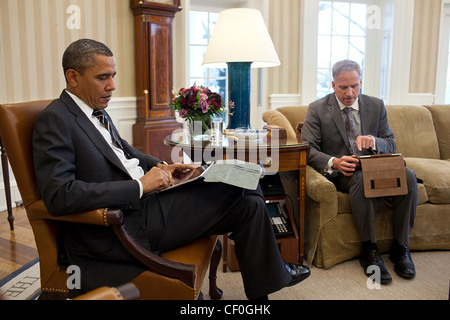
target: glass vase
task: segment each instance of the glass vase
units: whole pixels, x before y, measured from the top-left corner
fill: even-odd
[[[202,116],[204,117],[199,117],[193,118],[188,120],[187,123],[188,128],[191,139],[195,141],[207,141],[211,140],[211,117],[209,116]]]

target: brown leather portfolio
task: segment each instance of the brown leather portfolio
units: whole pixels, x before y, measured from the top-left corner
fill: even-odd
[[[359,157],[361,164],[361,168],[363,172],[364,190],[366,198],[384,197],[391,196],[404,195],[408,193],[407,186],[405,164],[403,157],[398,154],[390,154],[388,155],[377,155],[364,157]]]
[[[263,129],[268,130],[268,138],[272,138],[273,134],[274,131],[278,131],[278,138],[281,139],[286,139],[287,137],[287,132],[285,128],[275,125],[265,125],[263,128]]]

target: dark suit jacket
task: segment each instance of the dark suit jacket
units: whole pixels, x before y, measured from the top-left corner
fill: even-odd
[[[345,155],[351,155],[350,146],[340,108],[334,93],[312,103],[308,108],[304,123],[302,130],[302,139],[311,144],[311,149],[309,157],[309,164],[319,172],[323,173],[331,157],[341,157]],[[361,122],[361,131],[362,135],[371,135],[375,137],[377,150],[376,153],[380,154],[395,153],[396,147],[393,133],[389,126],[386,109],[382,100],[365,95],[360,95],[359,99]],[[338,174],[335,170],[334,174]]]
[[[125,214],[125,223],[130,233],[145,247],[150,250],[148,235],[144,232],[146,227],[146,215],[140,213],[139,185],[130,176],[110,147],[95,127],[67,93],[64,90],[59,99],[52,102],[42,113],[36,123],[33,139],[34,165],[40,192],[50,214],[57,216],[103,208],[121,208]],[[120,285],[146,269],[127,253],[110,229],[105,227],[71,224],[63,227],[62,236],[68,263],[78,265],[83,270],[81,283],[88,290],[100,284]],[[133,157],[138,158],[145,173],[160,161],[156,158],[143,154],[129,145],[126,141],[122,140],[123,147]],[[162,214],[161,207],[155,200],[152,211]]]

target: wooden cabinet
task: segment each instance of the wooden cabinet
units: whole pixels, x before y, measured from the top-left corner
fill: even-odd
[[[133,128],[133,145],[140,151],[171,163],[171,148],[164,145],[163,138],[177,129],[182,128],[182,124],[177,122],[174,112],[169,105],[172,101],[173,79],[173,63],[172,24],[176,13],[181,10],[179,0],[141,1],[131,0],[131,8],[134,14],[136,82],[137,110],[137,120]]]

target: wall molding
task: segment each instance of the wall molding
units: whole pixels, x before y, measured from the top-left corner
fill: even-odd
[[[434,94],[422,93],[410,93],[405,96],[404,102],[403,105],[431,105],[435,104],[436,100],[435,102],[436,97]]]
[[[269,96],[269,108],[272,109],[276,109],[280,107],[293,106],[301,106],[302,104],[302,96],[299,94],[273,94]]]
[[[132,146],[133,142],[133,126],[136,122],[137,118],[137,113],[136,104],[137,100],[136,97],[121,97],[117,98],[113,98],[110,102],[108,107],[106,110],[111,117],[114,123],[122,138],[129,142]]]
[[[11,197],[12,207],[16,207],[16,201],[21,201],[21,196],[18,189],[17,184],[13,175],[13,174],[10,167],[9,169],[10,173],[9,172],[10,178]],[[5,185],[4,185],[2,173],[0,173],[1,180],[0,181],[0,212],[6,211],[7,209],[6,198],[5,189]],[[6,218],[7,217],[0,216],[0,219]],[[2,220],[0,220],[1,224]]]

